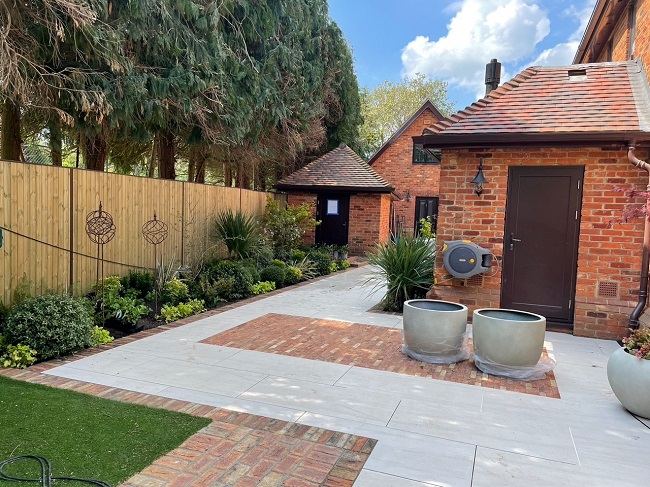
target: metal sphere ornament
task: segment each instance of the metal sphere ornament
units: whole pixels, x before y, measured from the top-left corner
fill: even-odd
[[[154,245],[157,245],[163,242],[168,236],[168,226],[165,222],[158,220],[156,214],[154,213],[153,219],[145,223],[142,228],[142,233],[147,242]]]
[[[99,210],[93,211],[87,214],[86,219],[86,232],[91,241],[99,245],[103,245],[108,243],[114,238],[116,231],[116,227],[110,214],[102,209],[101,201],[99,205]]]

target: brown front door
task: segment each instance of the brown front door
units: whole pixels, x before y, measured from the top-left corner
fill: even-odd
[[[533,312],[545,316],[549,322],[568,324],[573,323],[582,183],[584,167],[554,167],[510,167],[509,174],[503,254],[501,307]]]

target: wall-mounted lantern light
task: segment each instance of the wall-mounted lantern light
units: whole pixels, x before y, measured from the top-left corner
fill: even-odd
[[[481,195],[483,191],[483,185],[488,183],[483,174],[483,166],[482,168],[483,161],[481,157],[479,166],[478,171],[475,177],[471,182],[474,186],[474,191],[477,195]]]
[[[410,188],[409,190],[408,188],[405,196],[406,201],[409,202],[410,202],[411,198]]]

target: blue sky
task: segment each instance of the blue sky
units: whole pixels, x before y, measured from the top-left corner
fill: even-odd
[[[399,81],[403,76],[418,73],[449,82],[449,100],[455,102],[457,110],[463,108],[483,95],[485,64],[495,57],[503,64],[501,84],[530,65],[570,65],[596,0],[329,0],[330,14],[342,30],[352,48],[359,85],[371,88],[385,81]]]

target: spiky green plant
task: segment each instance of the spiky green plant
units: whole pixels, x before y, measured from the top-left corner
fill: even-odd
[[[251,257],[260,241],[261,231],[260,225],[256,218],[252,215],[245,215],[241,211],[233,212],[230,208],[218,214],[216,218],[215,225],[216,238],[221,241],[226,245],[229,255],[236,258],[242,258]]]
[[[369,262],[376,268],[369,280],[376,283],[374,291],[378,290],[382,285],[386,285],[386,293],[379,304],[387,311],[401,311],[405,300],[423,297],[433,284],[436,249],[430,245],[425,238],[402,235],[384,244],[378,244],[374,252],[369,255]]]

